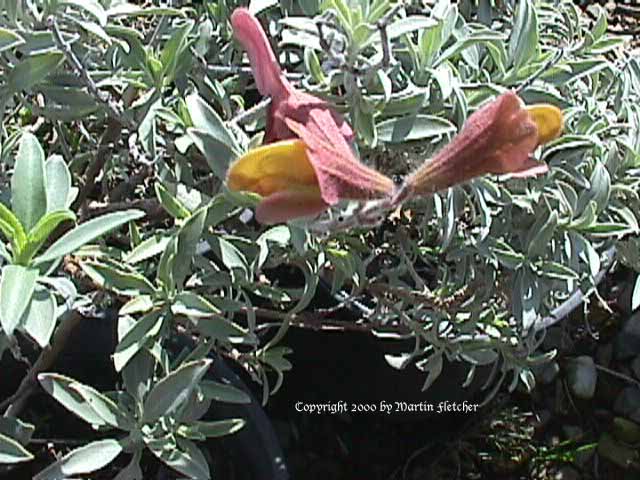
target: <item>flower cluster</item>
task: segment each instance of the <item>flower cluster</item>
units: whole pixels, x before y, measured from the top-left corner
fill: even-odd
[[[548,170],[547,164],[534,161],[531,156],[536,147],[557,137],[562,132],[563,120],[561,111],[552,105],[536,105],[527,107],[514,92],[506,92],[484,106],[470,116],[458,135],[432,159],[426,161],[397,188],[389,177],[361,163],[353,153],[354,134],[347,122],[325,101],[296,89],[285,77],[260,23],[247,9],[237,8],[231,18],[234,34],[248,54],[253,74],[260,94],[271,97],[267,121],[264,146],[251,150],[232,164],[227,175],[227,185],[229,189],[250,191],[260,194],[263,198],[256,211],[258,222],[270,224],[308,216],[315,216],[342,200],[365,201],[380,198],[386,207],[393,207],[414,196],[430,194],[487,173],[510,174],[523,177],[541,174]]]

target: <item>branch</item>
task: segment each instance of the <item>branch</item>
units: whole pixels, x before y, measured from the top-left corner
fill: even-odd
[[[23,379],[15,393],[0,404],[0,410],[7,409],[3,416],[18,416],[28,398],[34,391],[37,385],[37,376],[52,366],[58,356],[64,348],[72,332],[82,319],[81,314],[75,311],[71,311],[64,315],[60,324],[56,330],[50,346],[44,348],[40,354],[37,360]]]
[[[131,127],[131,122],[124,115],[122,108],[110,98],[110,95],[102,93],[88,73],[86,69],[74,53],[70,45],[64,40],[58,27],[57,20],[54,16],[50,16],[47,20],[48,27],[50,28],[57,46],[64,54],[66,58],[73,68],[75,72],[82,80],[90,94],[100,103],[104,106],[109,116],[120,123]]]

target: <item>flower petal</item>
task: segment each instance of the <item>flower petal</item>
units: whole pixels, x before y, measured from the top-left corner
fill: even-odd
[[[394,189],[394,183],[390,178],[373,169],[368,167],[357,160],[335,121],[329,110],[321,108],[311,108],[306,117],[306,121],[302,123],[291,118],[285,118],[285,123],[306,145],[309,159],[316,173],[324,201],[331,205],[335,204],[341,199],[348,199],[365,200],[375,198],[379,198],[390,195]]]
[[[431,160],[426,162],[406,180],[407,187],[414,195],[429,194],[487,173],[502,174],[511,173],[521,177],[542,173],[547,170],[546,166],[531,159],[530,155],[538,144],[538,128],[531,115],[523,106],[522,102],[514,92],[506,92],[471,115],[458,135]]]
[[[536,104],[526,107],[529,114],[536,125],[538,130],[538,146],[547,143],[556,138],[561,134],[564,126],[563,115],[561,110],[553,105],[545,104]]]
[[[245,8],[236,8],[231,16],[231,22],[234,34],[248,54],[252,71],[258,90],[262,95],[276,97],[281,96],[292,87],[283,75],[276,57],[265,33],[257,18]]]
[[[264,199],[256,208],[256,217],[257,221],[263,224],[272,224],[285,222],[292,219],[318,215],[325,211],[329,206],[322,199],[319,189],[310,187],[308,189],[300,190],[288,190],[277,192]]]
[[[312,186],[317,188],[318,182],[315,171],[308,157],[305,145],[301,140],[285,140],[253,149],[248,152],[231,164],[227,173],[227,185],[229,189],[250,191],[266,197],[276,192],[293,188]]]

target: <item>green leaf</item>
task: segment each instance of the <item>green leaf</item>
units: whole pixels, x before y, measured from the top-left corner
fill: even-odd
[[[456,132],[456,127],[448,121],[439,117],[428,115],[416,115],[395,118],[381,122],[376,126],[379,141],[390,143],[401,143],[414,140],[420,140],[448,135]]]
[[[29,231],[45,213],[47,208],[47,202],[45,186],[44,153],[36,137],[30,133],[25,132],[21,137],[12,180],[12,210],[21,222],[25,230]]]
[[[14,68],[10,70],[6,78],[7,86],[11,92],[22,91],[30,91],[32,87],[44,80],[50,74],[55,71],[60,64],[64,61],[64,53],[56,51],[47,52],[34,54],[20,61]]]
[[[244,419],[237,418],[235,419],[228,419],[216,421],[198,421],[181,425],[178,430],[178,433],[188,438],[197,438],[201,436],[208,438],[216,438],[232,434],[243,428],[246,423]]]
[[[15,31],[3,28],[0,28],[0,53],[4,51],[9,50],[17,46],[24,44],[24,39],[19,35]]]
[[[72,386],[80,383],[71,378],[61,375],[53,373],[39,374],[38,379],[43,389],[66,408],[86,422],[96,427],[102,427],[107,426],[106,422],[101,416],[97,414],[93,408]]]
[[[0,433],[13,439],[22,445],[28,444],[32,437],[35,427],[34,425],[22,421],[15,417],[9,416],[0,417]],[[2,462],[0,459],[0,465]]]
[[[152,311],[144,316],[133,325],[121,339],[115,349],[113,356],[114,365],[117,372],[120,372],[131,359],[137,353],[144,347],[150,344],[156,339],[160,332],[166,318],[165,312],[161,311]]]
[[[47,212],[66,209],[70,206],[74,199],[74,192],[72,188],[72,181],[70,172],[63,158],[58,155],[52,155],[45,163],[46,181],[45,186],[47,201]]]
[[[249,3],[249,10],[253,15],[257,15],[261,12],[278,4],[279,2],[276,0],[251,0]]]
[[[120,316],[126,315],[130,315],[138,313],[145,313],[149,311],[154,307],[154,303],[152,297],[149,295],[140,295],[132,298],[125,304],[120,308],[119,313]]]
[[[203,207],[197,211],[186,221],[177,234],[177,252],[173,268],[173,279],[176,285],[181,288],[187,276],[191,270],[192,259],[196,252],[197,245],[202,235],[207,214],[207,208]]]
[[[26,244],[26,234],[22,225],[16,216],[0,201],[0,230],[14,246],[17,250],[21,250]],[[15,254],[20,252],[14,252]]]
[[[74,6],[85,11],[96,19],[100,25],[104,27],[107,23],[107,14],[101,4],[96,0],[60,0],[58,5],[63,6]]]
[[[177,219],[184,219],[190,217],[191,213],[184,205],[163,186],[160,182],[156,182],[155,187],[156,195],[162,206],[171,216]]]
[[[17,265],[8,265],[2,268],[2,276],[0,279],[0,323],[6,335],[11,336],[28,306],[36,286],[36,282],[39,275],[37,270]]]
[[[193,442],[182,438],[172,439],[168,436],[160,438],[144,438],[146,444],[153,454],[169,466],[189,478],[195,480],[209,480],[211,477],[208,464],[203,454]]]
[[[89,386],[78,383],[74,383],[69,386],[77,392],[89,404],[96,414],[100,416],[107,424],[119,429],[128,431],[134,428],[135,420],[129,417],[127,413],[120,408],[113,400]]]
[[[194,293],[188,292],[180,292],[175,298],[174,302],[171,307],[171,310],[174,315],[183,315],[192,318],[209,318],[221,314],[220,310],[213,305],[213,304],[203,297]]]
[[[387,31],[387,35],[390,40],[415,31],[430,29],[438,25],[438,21],[429,17],[417,15],[410,15],[395,21],[388,26]]]
[[[23,315],[21,323],[25,331],[43,348],[48,345],[56,323],[56,302],[52,293],[48,290],[39,286],[33,294],[28,308]]]
[[[529,240],[527,248],[527,256],[530,258],[540,255],[547,249],[549,241],[553,238],[558,222],[558,216],[556,211],[554,211],[545,216],[540,216],[531,228],[528,236]]]
[[[122,451],[122,446],[117,440],[111,439],[107,439],[93,442],[74,450],[67,454],[58,461],[49,466],[33,477],[33,480],[58,480],[84,474],[90,473],[100,469],[111,463]]]
[[[509,42],[509,54],[516,70],[536,60],[539,54],[539,41],[537,12],[531,0],[520,0],[515,14],[514,23]]]
[[[31,230],[28,235],[27,244],[19,256],[19,261],[23,264],[28,264],[43,244],[58,226],[61,223],[65,221],[75,221],[76,217],[72,211],[66,209],[64,210],[52,211],[45,214]]]
[[[188,43],[188,36],[194,25],[194,21],[190,20],[185,23],[173,31],[169,39],[164,46],[163,50],[160,57],[160,61],[163,67],[162,72],[162,76],[166,82],[172,81],[175,77],[180,58],[186,50]]]
[[[213,173],[220,179],[225,180],[226,174],[230,162],[238,156],[235,150],[223,141],[215,137],[205,130],[193,128],[188,128],[187,133],[192,140],[197,149],[204,155],[207,162]]]
[[[107,13],[109,17],[125,17],[148,16],[164,15],[169,16],[176,16],[185,17],[186,13],[180,9],[163,7],[140,7],[130,3],[120,3],[109,9]]]
[[[247,339],[247,330],[221,316],[214,316],[216,317],[198,318],[191,317],[198,331],[207,336],[217,340],[233,343],[245,343]]]
[[[35,457],[29,452],[17,441],[1,433],[0,434],[0,464],[12,464],[31,460]]]
[[[81,267],[86,274],[98,285],[103,288],[127,296],[137,296],[143,294],[153,294],[155,289],[152,283],[142,275],[133,271],[127,271],[116,268],[110,265],[96,262],[87,261],[81,263]]]
[[[185,363],[158,382],[149,393],[144,403],[142,423],[151,423],[157,421],[160,417],[171,413],[187,401],[200,380],[204,375],[212,363],[212,359],[204,359],[196,361]]]
[[[206,398],[213,400],[227,403],[242,404],[247,404],[251,403],[251,397],[244,391],[232,385],[209,380],[203,380],[200,385],[202,393]]]
[[[126,211],[109,213],[96,218],[82,224],[65,234],[52,245],[40,256],[35,259],[35,264],[42,264],[68,254],[114,229],[130,221],[141,218],[146,214],[138,210],[128,210]]]
[[[213,108],[201,97],[196,93],[188,96],[185,101],[194,128],[205,132],[215,139],[227,146],[237,155],[240,150],[235,138],[229,130],[224,122]]]
[[[631,310],[633,311],[640,307],[640,275],[638,275],[636,279],[636,280],[632,294],[631,301]]]
[[[207,235],[206,240],[210,245],[214,253],[220,260],[232,273],[233,276],[239,271],[244,272],[244,279],[248,275],[249,269],[247,261],[241,251],[230,242],[220,236]]]
[[[172,238],[168,236],[163,236],[158,234],[150,237],[143,241],[124,257],[124,261],[132,265],[143,261],[153,257],[163,252]]]

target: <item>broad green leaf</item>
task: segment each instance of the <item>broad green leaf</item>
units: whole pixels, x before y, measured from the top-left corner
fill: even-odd
[[[512,62],[517,70],[531,62],[537,59],[539,50],[538,18],[535,6],[531,0],[519,0],[514,20],[514,24],[509,43],[509,52]]]
[[[192,317],[192,320],[195,324],[197,329],[203,334],[214,339],[234,343],[245,343],[247,340],[247,330],[221,316],[217,316],[210,318],[204,318],[196,319]]]
[[[150,344],[156,339],[160,332],[166,318],[165,312],[161,311],[152,311],[144,316],[133,325],[121,339],[115,349],[113,356],[114,364],[116,371],[120,372],[133,356],[144,347]]]
[[[636,279],[632,294],[631,301],[631,310],[633,311],[640,307],[640,275],[638,275]]]
[[[36,282],[39,274],[37,270],[17,265],[8,265],[2,268],[2,276],[0,279],[0,322],[5,334],[11,336],[28,306],[36,286]]]
[[[91,406],[95,413],[101,417],[107,424],[122,430],[131,430],[135,424],[135,420],[129,417],[127,413],[120,408],[113,400],[89,386],[78,383],[73,383],[69,387],[77,392]]]
[[[70,208],[69,207],[73,201],[72,181],[70,172],[63,158],[58,155],[52,155],[45,163],[46,181],[45,186],[47,201],[47,212]]]
[[[171,236],[153,235],[140,243],[124,257],[124,261],[132,265],[143,261],[153,257],[163,252],[171,239]]]
[[[119,313],[120,316],[126,315],[130,315],[138,313],[146,313],[154,307],[154,303],[152,297],[149,295],[140,295],[130,299],[129,301],[120,308]]]
[[[90,473],[100,469],[111,463],[122,451],[122,446],[117,440],[111,439],[107,439],[93,442],[72,451],[53,464],[49,466],[36,475],[32,480],[59,480]]]
[[[189,20],[173,31],[169,39],[165,44],[160,57],[160,61],[162,65],[162,75],[165,82],[173,81],[176,74],[177,68],[180,64],[181,58],[185,51],[188,45],[188,36],[193,28],[194,22]]]
[[[558,222],[558,216],[556,211],[552,211],[551,213],[545,216],[540,216],[531,228],[528,238],[529,238],[529,242],[527,246],[527,256],[531,258],[544,253],[548,247],[549,241],[553,238]]]
[[[414,140],[421,140],[438,137],[451,134],[456,132],[456,127],[448,121],[439,117],[427,115],[416,115],[395,118],[380,122],[376,127],[379,141],[390,143],[401,143]]]
[[[249,3],[249,10],[253,15],[257,15],[261,12],[265,10],[278,4],[279,2],[276,0],[251,0]]]
[[[43,389],[66,408],[86,422],[96,427],[103,427],[108,425],[106,422],[80,394],[71,386],[79,383],[71,378],[61,375],[53,373],[39,374],[38,379]]]
[[[107,14],[110,17],[126,17],[149,16],[163,15],[170,16],[178,16],[185,17],[186,13],[180,9],[163,7],[140,7],[130,3],[125,2],[108,9]]]
[[[48,345],[56,323],[56,302],[52,293],[48,290],[39,286],[33,294],[29,305],[22,318],[21,323],[25,331],[43,348]]]
[[[44,152],[37,139],[33,134],[25,132],[22,136],[16,158],[15,167],[11,185],[12,199],[12,210],[21,222],[25,230],[29,231],[45,213],[47,208],[47,200],[45,186]]]
[[[81,262],[81,267],[86,274],[98,285],[103,288],[127,296],[137,296],[143,294],[153,294],[155,291],[153,284],[142,275],[136,272],[122,270],[107,264],[87,261],[88,262]]]
[[[144,403],[142,421],[145,423],[155,422],[162,416],[169,414],[185,403],[193,391],[212,363],[212,359],[202,359],[202,360],[186,363],[182,365],[158,382],[149,393]]]
[[[53,73],[64,60],[64,53],[56,51],[47,52],[34,54],[21,60],[14,68],[10,70],[6,78],[7,86],[11,92],[22,91],[30,91],[32,87],[44,80],[49,74]]]
[[[187,133],[192,140],[197,149],[204,155],[207,162],[213,173],[220,179],[224,180],[226,177],[226,172],[231,161],[237,157],[235,150],[226,143],[210,134],[208,131],[195,128],[188,128]]]
[[[19,250],[25,246],[27,238],[23,226],[13,212],[6,207],[1,201],[0,203],[0,230],[13,245]]]
[[[35,259],[35,264],[42,264],[68,254],[114,229],[130,221],[141,218],[146,214],[138,210],[128,210],[125,211],[109,213],[96,218],[82,224],[65,234],[52,245],[40,256]]]
[[[0,433],[0,464],[10,464],[28,461],[32,460],[35,457],[29,452],[18,442],[12,438]]]
[[[207,132],[211,137],[223,143],[236,153],[237,156],[240,149],[233,135],[229,130],[224,122],[213,108],[201,97],[195,93],[188,96],[185,101],[194,128],[200,130]]]
[[[94,17],[98,21],[99,25],[104,27],[107,23],[107,14],[101,4],[96,0],[60,0],[59,5],[62,6],[66,5],[69,6],[74,6],[84,11]]]
[[[244,391],[232,385],[209,380],[203,380],[200,384],[200,389],[205,397],[213,400],[227,403],[242,404],[247,404],[251,403],[251,397]]]
[[[9,416],[0,417],[0,433],[13,439],[22,445],[28,444],[35,430],[35,426],[31,424],[22,421],[15,417]],[[0,463],[2,463],[1,459]]]
[[[61,223],[67,221],[75,221],[75,214],[69,209],[48,212],[44,215],[31,230],[28,235],[27,244],[19,256],[19,260],[25,264],[29,263],[32,258],[57,227]]]
[[[15,31],[3,28],[0,28],[0,53],[4,51],[9,50],[24,43],[24,39],[19,35]]]
[[[173,439],[169,437],[155,438],[145,438],[145,442],[150,451],[166,464],[188,478],[194,480],[210,480],[211,476],[206,458],[194,443],[186,439],[181,438]]]
[[[246,423],[245,419],[235,418],[216,421],[198,421],[181,425],[178,429],[178,434],[187,438],[191,438],[196,439],[201,437],[212,438],[220,437],[232,434],[242,429]]]
[[[191,213],[188,209],[159,182],[156,182],[155,187],[156,195],[162,206],[171,216],[177,219],[185,219],[190,217]]]
[[[226,268],[230,270],[233,276],[236,271],[241,271],[247,274],[249,270],[247,260],[240,250],[227,240],[219,236],[207,235],[206,238],[214,253],[220,260]]]
[[[191,270],[192,259],[196,252],[197,245],[202,235],[207,214],[207,208],[204,207],[195,212],[185,223],[178,232],[177,239],[177,252],[173,268],[173,279],[176,285],[181,288],[187,276]]]
[[[174,302],[171,307],[171,310],[174,315],[183,315],[192,318],[207,318],[220,315],[221,311],[205,298],[194,293],[188,292],[180,292],[175,298]]]

